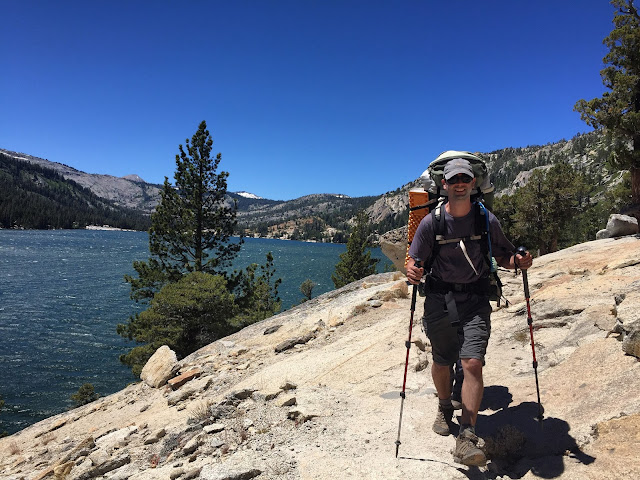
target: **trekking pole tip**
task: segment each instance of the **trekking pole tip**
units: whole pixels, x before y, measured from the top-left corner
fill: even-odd
[[[395,443],[396,444],[396,448],[395,457],[398,458],[399,448],[399,447],[401,443],[398,439]]]

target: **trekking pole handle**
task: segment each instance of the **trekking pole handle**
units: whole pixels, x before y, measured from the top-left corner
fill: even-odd
[[[523,280],[525,296],[528,300],[530,298],[529,291],[527,273],[527,269],[521,269]],[[516,249],[514,256],[514,263],[517,267],[516,255],[520,255],[523,257],[526,255],[527,251],[524,246],[521,246]]]

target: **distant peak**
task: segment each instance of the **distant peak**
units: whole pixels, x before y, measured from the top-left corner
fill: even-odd
[[[238,191],[240,192],[234,192],[238,195],[246,198],[253,199],[263,199],[263,198],[254,194],[248,192],[242,191]]]
[[[136,182],[141,182],[146,183],[143,179],[136,174],[132,174],[124,176],[121,178]]]

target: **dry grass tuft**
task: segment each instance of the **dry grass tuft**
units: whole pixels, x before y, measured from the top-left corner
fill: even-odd
[[[529,342],[530,342],[530,334],[528,329],[517,330],[513,335],[513,338],[517,341],[523,344],[523,345]]]
[[[368,309],[368,308],[366,304],[359,304],[353,308],[352,313],[351,311],[352,316],[355,316],[366,313],[366,312]]]
[[[279,477],[286,475],[291,469],[290,465],[284,462],[278,463],[274,461],[272,462],[268,462],[266,468],[267,472],[272,476]]]
[[[208,420],[211,416],[211,411],[210,409],[212,405],[212,401],[207,401],[199,404],[191,410],[190,414],[189,421],[195,423],[199,423]]]
[[[56,436],[52,433],[54,432],[49,432],[42,436],[41,441],[42,445],[45,446],[56,439]]]
[[[10,455],[16,455],[21,453],[21,450],[15,441],[14,441],[9,444],[8,449]]]

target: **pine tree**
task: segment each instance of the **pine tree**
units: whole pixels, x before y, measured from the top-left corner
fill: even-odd
[[[375,273],[377,264],[380,260],[371,258],[371,253],[368,249],[369,223],[367,215],[364,211],[360,211],[356,217],[356,222],[347,242],[347,250],[340,255],[340,261],[336,264],[334,274],[332,274],[332,278],[335,288],[339,288],[347,284]]]
[[[139,375],[145,363],[160,345],[168,345],[180,359],[204,346],[237,330],[233,322],[236,309],[233,295],[228,289],[226,279],[220,275],[213,275],[200,272],[194,272],[184,276],[177,282],[168,283],[153,298],[148,309],[140,313],[127,325],[118,325],[118,334],[145,345],[136,346],[128,353],[120,357],[121,361],[131,367],[134,375]]]
[[[569,231],[569,227],[576,217],[588,208],[588,204],[579,209],[578,202],[579,198],[583,195],[585,190],[584,177],[577,172],[567,162],[558,162],[547,170],[535,170],[525,186],[521,187],[511,199],[507,200],[503,199],[500,205],[510,204],[511,218],[505,222],[510,228],[513,238],[533,248],[537,248],[540,254],[544,254],[553,252],[572,243],[571,235],[579,233]]]
[[[241,247],[242,239],[238,242],[230,241],[237,225],[236,215],[237,207],[226,202],[228,172],[217,172],[221,159],[221,154],[211,157],[213,140],[203,120],[191,140],[186,139],[186,149],[179,145],[179,153],[176,157],[175,185],[170,184],[166,176],[160,201],[152,217],[149,233],[149,248],[151,256],[147,261],[136,261],[133,265],[138,277],[126,276],[125,280],[131,284],[131,297],[136,300],[149,300],[166,282],[175,282],[187,273],[198,271],[214,274],[224,274]]]
[[[235,300],[239,310],[236,321],[240,327],[265,319],[280,311],[281,301],[278,295],[278,289],[282,281],[280,278],[275,279],[275,270],[273,254],[269,251],[266,256],[266,264],[259,266],[255,263],[248,266],[245,271],[234,272],[229,281],[230,287],[235,294]],[[255,275],[259,267],[260,275]]]
[[[613,21],[615,27],[603,42],[610,50],[603,60],[605,68],[600,72],[604,86],[608,89],[601,97],[587,101],[583,99],[577,102],[574,109],[580,113],[583,120],[589,125],[595,128],[603,128],[615,148],[610,159],[613,167],[623,170],[629,170],[631,174],[632,192],[632,202],[640,206],[640,15],[632,0],[612,0],[611,4],[617,9]]]
[[[267,263],[262,266],[254,264],[239,272],[228,274],[227,269],[241,248],[242,240],[234,242],[230,239],[237,226],[236,218],[237,204],[229,205],[226,200],[228,172],[216,173],[222,156],[211,157],[213,141],[203,120],[191,141],[186,140],[186,150],[180,145],[176,160],[175,187],[165,179],[160,201],[153,215],[149,236],[150,259],[133,263],[138,278],[128,276],[124,277],[131,285],[131,299],[150,303],[148,309],[131,317],[127,323],[117,325],[117,334],[141,344],[120,357],[121,361],[131,367],[134,375],[139,375],[142,368],[157,348],[166,344],[181,358],[209,343],[234,332],[251,323],[267,318],[280,310],[278,290],[281,280],[274,278],[275,270],[272,253],[267,253]]]

